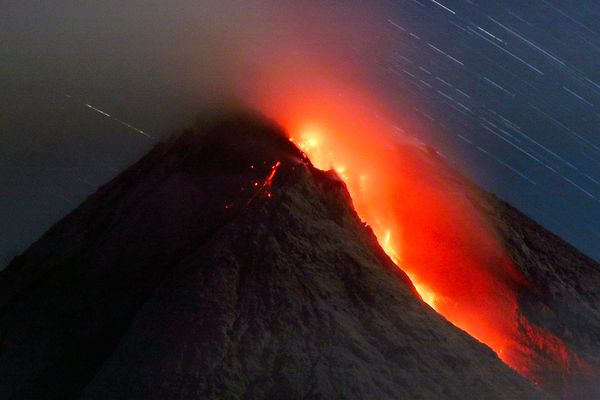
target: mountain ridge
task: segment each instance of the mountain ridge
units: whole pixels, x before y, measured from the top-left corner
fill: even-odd
[[[502,363],[495,353],[446,321],[421,301],[407,276],[384,253],[371,229],[358,218],[344,183],[335,173],[317,170],[277,127],[257,117],[245,115],[215,119],[154,148],[138,162],[103,187],[62,220],[0,274],[0,396],[7,398],[224,398],[328,398],[338,396],[349,398],[551,398]]]

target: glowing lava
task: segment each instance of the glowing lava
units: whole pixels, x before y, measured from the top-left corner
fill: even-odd
[[[366,96],[340,96],[340,91],[322,86],[323,92],[309,92],[303,88],[295,88],[294,95],[268,102],[263,108],[270,115],[278,115],[277,119],[291,134],[291,140],[307,154],[315,166],[321,169],[334,169],[345,182],[352,197],[355,208],[362,219],[370,225],[390,258],[409,276],[423,300],[452,323],[492,348],[503,361],[534,382],[553,380],[566,381],[569,376],[586,373],[587,364],[565,345],[561,339],[529,322],[519,311],[517,296],[520,290],[527,290],[531,286],[511,261],[491,227],[478,208],[486,206],[476,192],[442,162],[435,152],[415,140],[400,137],[389,123],[368,111],[378,109],[367,104]]]
[[[261,184],[258,182],[254,182],[253,186],[258,189],[252,197],[248,201],[250,204],[257,196],[261,195],[268,199],[272,197],[271,189],[274,178],[282,162],[278,161],[271,167],[271,170],[269,174]]]
[[[296,56],[283,48],[274,53],[287,57],[267,65],[264,82],[255,79],[246,93],[251,93],[248,103],[276,121],[291,135],[290,139],[307,154],[314,165],[323,170],[334,169],[346,184],[357,212],[362,219],[371,226],[382,247],[396,264],[409,276],[422,299],[445,318],[494,350],[502,360],[533,382],[551,385],[553,381],[566,381],[572,376],[585,375],[588,367],[560,338],[528,321],[519,311],[518,293],[531,290],[531,286],[512,262],[488,221],[480,211],[487,206],[476,191],[444,163],[435,151],[400,132],[412,131],[416,125],[411,119],[389,110],[387,102],[378,101],[370,95],[373,91],[358,85],[350,85],[357,80],[338,68],[310,64],[309,59]],[[401,122],[392,123],[389,114]]]
[[[502,246],[476,207],[483,202],[456,174],[448,169],[431,150],[415,142],[394,143],[390,137],[389,144],[377,142],[381,136],[364,133],[346,135],[328,127],[318,128],[312,124],[292,130],[294,140],[320,169],[335,169],[346,183],[358,214],[371,225],[381,245],[393,261],[408,274],[423,300],[454,324],[494,349],[501,359],[535,383],[564,382],[572,375],[584,375],[589,373],[589,366],[564,344],[562,340],[543,329],[532,324],[519,312],[517,293],[530,285],[507,256]],[[351,132],[366,132],[359,129]]]

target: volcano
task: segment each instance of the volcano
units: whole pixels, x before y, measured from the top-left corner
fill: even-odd
[[[335,172],[316,169],[307,156],[274,124],[250,113],[230,113],[205,121],[161,144],[91,196],[0,273],[0,398],[101,399],[229,398],[233,399],[424,398],[546,399],[555,397],[594,396],[597,363],[600,358],[600,266],[505,203],[454,174],[450,177],[469,189],[470,200],[494,226],[503,245],[529,284],[518,288],[519,315],[533,332],[522,332],[521,360],[547,367],[526,378],[504,363],[494,351],[451,323],[424,302],[410,280],[381,247],[371,227],[359,218],[343,179]],[[546,360],[562,360],[560,367]]]

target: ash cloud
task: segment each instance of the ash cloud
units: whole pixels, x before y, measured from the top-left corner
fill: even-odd
[[[330,72],[338,75],[357,67],[355,56],[364,41],[365,32],[375,32],[369,13],[364,6],[350,3],[339,4],[318,2],[258,1],[147,1],[135,0],[126,2],[114,1],[87,3],[64,0],[50,3],[10,2],[2,19],[8,45],[3,50],[6,61],[2,70],[8,82],[15,85],[41,87],[85,96],[108,108],[138,109],[137,113],[165,110],[180,114],[184,110],[194,112],[206,105],[248,101],[249,91],[257,90],[256,83],[263,82],[263,87],[268,85],[268,75],[285,70],[287,75],[301,76],[316,72],[317,65],[326,66]]]
[[[22,251],[63,215],[72,209],[94,190],[147,151],[154,143],[119,120],[158,139],[190,125],[198,114],[214,108],[247,106],[258,109],[279,96],[294,98],[296,88],[321,87],[333,78],[353,87],[376,63],[374,43],[383,46],[373,12],[357,2],[346,2],[238,1],[146,0],[87,2],[68,0],[41,2],[9,0],[3,3],[0,24],[4,44],[0,50],[0,117],[2,133],[0,151],[0,181],[4,190],[0,198],[3,232],[0,236],[0,251]],[[97,109],[115,118],[108,118],[93,109]]]

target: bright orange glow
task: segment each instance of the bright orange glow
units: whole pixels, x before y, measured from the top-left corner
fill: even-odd
[[[572,374],[586,374],[588,366],[556,336],[530,323],[519,311],[517,293],[530,285],[513,264],[478,207],[486,207],[478,195],[430,149],[413,139],[398,134],[401,130],[377,113],[387,110],[365,93],[350,88],[331,75],[324,80],[304,79],[298,74],[290,79],[282,72],[273,71],[269,85],[261,90],[256,90],[254,105],[281,124],[291,135],[290,139],[305,152],[316,167],[326,170],[333,169],[345,181],[359,216],[371,226],[382,247],[396,264],[407,273],[423,300],[452,323],[492,348],[503,361],[534,382],[565,379]],[[558,371],[558,376],[546,379],[549,370]]]
[[[406,272],[424,301],[454,324],[494,349],[501,359],[536,383],[544,380],[548,370],[559,371],[551,380],[564,380],[571,374],[587,373],[587,365],[558,338],[546,331],[529,323],[518,311],[517,290],[529,284],[511,262],[493,232],[469,198],[478,196],[456,181],[456,175],[422,144],[394,139],[391,135],[386,138],[380,133],[390,131],[379,123],[370,129],[355,119],[360,113],[361,105],[345,105],[341,109],[352,110],[352,117],[338,117],[329,109],[321,115],[300,112],[296,115],[310,115],[310,124],[292,120],[288,124],[293,140],[309,157],[316,166],[322,169],[334,169],[346,183],[358,214],[371,225],[383,248],[394,262]]]
[[[258,188],[257,192],[248,200],[248,204],[255,200],[257,196],[263,196],[268,199],[272,198],[271,188],[272,186],[273,180],[282,162],[278,161],[271,167],[270,175],[267,176],[262,184],[255,182],[253,184],[254,187]],[[252,170],[255,167],[251,166]]]

